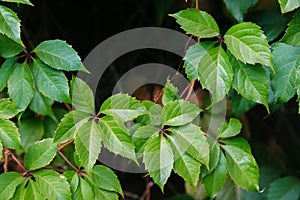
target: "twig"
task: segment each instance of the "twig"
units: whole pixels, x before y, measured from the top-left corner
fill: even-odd
[[[71,140],[66,142],[59,145],[58,150],[59,151],[67,146],[73,142],[74,140],[73,139]]]
[[[60,150],[57,151],[64,160],[74,169],[77,173],[81,175],[82,173],[77,167],[70,162]]]
[[[151,181],[150,180],[148,176],[146,178],[146,200],[150,200],[151,198],[151,187],[153,186],[153,182]]]
[[[28,172],[22,163],[16,158],[14,154],[11,153],[10,155],[11,157],[18,165],[26,174],[27,176]]]
[[[4,151],[4,172],[7,172],[8,170],[8,157],[10,153],[10,151],[5,148]]]
[[[123,191],[124,195],[125,196],[126,196],[133,199],[139,199],[139,195],[126,191]]]
[[[65,106],[68,111],[72,111],[72,108],[69,104],[65,103],[64,104]]]
[[[190,97],[193,91],[194,85],[195,85],[195,81],[194,79],[190,85],[190,88],[188,93],[185,99],[187,101]]]

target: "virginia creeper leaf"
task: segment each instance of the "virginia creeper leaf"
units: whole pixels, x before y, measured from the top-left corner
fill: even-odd
[[[6,2],[11,2],[25,4],[33,6],[33,4],[28,0],[0,0]]]
[[[221,46],[215,48],[209,49],[201,59],[199,63],[198,70],[199,79],[202,87],[208,89],[212,95],[213,101],[215,104],[221,100],[225,97],[226,93],[228,93],[232,83],[233,73],[232,68],[227,55]]]
[[[10,200],[25,200],[25,195],[26,189],[25,191],[25,186],[27,182],[28,181],[23,181],[23,183],[18,185],[13,196]]]
[[[0,176],[0,200],[6,200],[12,198],[18,185],[20,185],[23,181],[24,180],[21,175],[21,174],[14,172],[5,172],[7,173],[2,173]]]
[[[45,199],[42,195],[38,187],[36,182],[31,179],[30,178],[27,186],[25,190],[24,199],[25,200],[25,199],[36,200],[41,200]]]
[[[137,129],[134,133],[132,137],[133,137],[133,141],[135,145],[136,151],[136,152],[140,153],[144,151],[144,147],[147,145],[147,141],[149,141],[149,139],[159,133],[160,129],[156,128],[158,127],[150,126],[141,126],[141,127]]]
[[[25,153],[24,160],[24,164],[27,170],[34,170],[45,166],[49,164],[52,161],[56,154],[57,149],[57,145],[53,145],[52,142],[52,138],[48,138],[41,141],[39,141],[33,144],[29,147],[27,152]]]
[[[228,124],[226,123],[223,124],[218,128],[217,133],[218,137],[216,138],[226,138],[233,137],[239,134],[241,130],[242,126],[241,122],[238,119],[234,118],[230,118],[230,120]]]
[[[188,9],[180,11],[180,12],[170,15],[171,16],[175,18],[176,18],[177,23],[181,24],[181,28],[187,32],[187,34],[192,34],[198,37],[203,38],[209,38],[217,36],[220,34],[219,28],[216,22],[213,17],[209,14],[207,12],[198,10],[193,8]]]
[[[196,118],[201,111],[201,109],[194,104],[181,100],[174,100],[176,101],[171,101],[165,105],[162,111],[161,118],[162,123],[163,121],[163,125],[176,126],[178,126],[186,124],[190,122]]]
[[[29,106],[30,109],[36,113],[40,114],[41,115],[47,116],[48,115],[52,117],[53,119],[57,120],[54,114],[52,109],[52,105],[54,102],[54,101],[46,97],[41,93],[39,91],[36,87],[35,90],[33,98]]]
[[[98,157],[101,150],[101,137],[100,128],[98,124],[94,121],[88,121],[80,127],[78,129],[75,138],[75,146],[77,154],[82,165],[88,172],[90,172]]]
[[[94,199],[94,193],[91,187],[86,180],[80,177],[79,180],[79,184],[80,184],[78,188],[77,186],[77,189],[73,195],[72,194],[73,200],[89,200]]]
[[[70,189],[72,194],[76,191],[79,186],[79,176],[76,171],[65,171],[63,175],[64,175],[64,178],[65,176],[70,186]]]
[[[250,22],[244,22],[233,26],[227,31],[224,37],[225,42],[230,52],[238,59],[245,63],[253,64],[258,63],[267,66],[272,67],[271,59],[272,55],[270,51],[270,47],[267,42],[266,37],[260,27]]]
[[[280,8],[282,13],[286,13],[291,11],[299,7],[300,5],[300,1],[298,0],[278,0],[279,4],[280,4]]]
[[[0,119],[8,119],[13,117],[19,113],[19,109],[18,106],[7,98],[4,98],[0,100]]]
[[[0,161],[2,159],[3,155],[3,146],[1,140],[0,141],[0,153],[1,151],[0,156]]]
[[[75,71],[79,70],[87,72],[86,68],[83,65],[79,56],[78,56],[76,51],[69,45],[64,41],[60,40],[49,40],[41,43],[33,50],[42,61],[51,67],[58,70]]]
[[[283,42],[289,44],[289,45],[300,46],[300,39],[299,41],[300,33],[300,11],[298,11],[293,17],[293,19],[289,22],[288,27],[285,32],[285,34],[280,42]]]
[[[32,73],[27,63],[26,62],[22,64],[15,64],[14,66],[14,70],[10,76],[8,82],[8,92],[12,101],[19,106],[19,108],[23,110],[24,109],[28,106],[32,99],[34,94],[34,83]]]
[[[137,117],[137,122],[146,125],[150,125],[157,126],[161,124],[160,119],[162,110],[162,106],[151,101],[148,101],[146,100],[142,102],[142,105],[145,106],[145,107],[148,112],[147,112],[144,114]]]
[[[282,200],[299,199],[300,195],[300,182],[298,179],[291,177],[283,177],[285,178],[278,179],[270,184],[270,187],[267,194],[267,199],[270,200],[276,199],[277,200]]]
[[[115,192],[107,191],[97,187],[94,186],[92,187],[94,192],[95,198],[95,199],[108,200],[117,200],[119,199],[117,194]]]
[[[238,116],[246,112],[255,106],[257,104],[254,102],[249,100],[238,94],[235,94],[231,96],[232,102],[232,111],[234,116]]]
[[[33,73],[36,83],[37,86],[40,92],[47,97],[51,99],[55,100],[59,102],[71,102],[69,95],[69,88],[67,79],[62,71],[57,70],[49,67],[41,61],[39,59],[35,59],[33,63]]]
[[[0,91],[1,91],[6,87],[7,83],[8,80],[12,72],[13,72],[15,63],[17,59],[18,58],[14,57],[12,58],[6,59],[6,60],[2,65],[0,69]]]
[[[2,142],[3,146],[14,149],[21,149],[20,136],[18,132],[18,130],[15,124],[12,122],[8,120],[6,120],[0,119],[0,139]]]
[[[174,156],[169,141],[161,135],[151,139],[145,148],[144,153],[143,161],[147,170],[154,181],[160,187],[162,191],[165,184],[171,173],[173,166],[174,160]]]
[[[170,101],[174,100],[178,100],[179,99],[178,92],[178,88],[176,88],[171,82],[170,84],[170,80],[168,78],[166,85],[165,85],[162,97],[162,101],[163,105],[165,105]]]
[[[59,199],[70,200],[72,199],[71,196],[69,185],[65,177],[59,174],[53,170],[42,170],[40,171],[34,172],[33,174],[35,178],[39,189],[42,195],[48,199],[49,200],[55,200]]]
[[[258,0],[254,0],[240,1],[229,0],[225,0],[225,4],[230,13],[231,13],[238,22],[242,22],[244,19],[244,15],[250,7],[252,7],[256,5]]]
[[[41,139],[46,131],[42,120],[38,118],[30,118],[28,119],[24,119],[19,122],[18,125],[20,133],[21,143],[22,147],[24,147],[24,149],[28,149],[29,145],[30,146],[37,141]]]
[[[5,35],[0,33],[0,57],[9,58],[14,56],[18,54],[24,50],[24,49],[21,45],[17,43],[13,40],[9,38]]]

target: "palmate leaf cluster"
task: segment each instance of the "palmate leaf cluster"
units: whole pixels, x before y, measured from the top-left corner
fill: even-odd
[[[253,156],[248,141],[238,135],[243,127],[238,118],[229,118],[227,123],[222,124],[215,134],[210,135],[198,126],[199,114],[203,111],[196,105],[181,99],[177,88],[168,80],[162,94],[162,105],[149,101],[140,101],[126,94],[113,95],[103,102],[98,111],[95,107],[94,94],[84,80],[74,77],[69,82],[64,72],[81,70],[88,73],[74,49],[63,40],[50,40],[42,42],[29,53],[21,39],[20,20],[15,12],[0,4],[0,56],[5,59],[0,69],[0,91],[3,96],[0,100],[0,151],[13,152],[18,155],[24,154],[23,165],[26,171],[23,175],[12,171],[0,174],[0,199],[118,199],[123,193],[117,177],[114,172],[104,165],[96,165],[96,161],[103,147],[117,155],[127,158],[138,165],[144,164],[146,171],[162,191],[172,172],[176,173],[195,189],[201,181],[208,196],[212,199],[225,192],[222,188],[232,182],[242,189],[259,192],[259,168]],[[249,1],[241,3],[225,0],[226,6],[238,23],[229,28],[225,34],[221,36],[218,24],[210,14],[196,9],[187,9],[172,15],[186,32],[200,38],[201,42],[190,47],[186,52],[184,65],[186,74],[190,81],[198,80],[212,95],[212,105],[227,97],[232,98],[233,110],[236,115],[243,113],[257,103],[265,106],[269,112],[270,106],[270,93],[274,96],[273,102],[285,103],[297,94],[299,101],[300,91],[300,62],[299,29],[300,12],[296,11],[288,26],[284,35],[278,42],[270,46],[269,42],[278,37],[282,30],[278,28],[275,32],[264,33],[256,23],[244,22],[244,15],[249,7],[254,6],[258,1]],[[297,178],[285,177],[271,183],[267,195],[267,199],[298,199],[300,195],[300,183]],[[49,167],[59,159],[62,151],[61,146],[65,143],[73,143],[72,150],[67,156],[78,170],[70,168],[59,173]],[[279,0],[282,14],[297,9],[300,4],[297,0]],[[70,112],[52,107],[55,102],[70,104],[75,108]],[[32,5],[29,0],[2,0],[8,2]]]

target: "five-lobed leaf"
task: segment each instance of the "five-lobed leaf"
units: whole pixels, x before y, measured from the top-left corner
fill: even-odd
[[[288,44],[296,46],[300,46],[300,39],[299,41],[300,33],[300,11],[299,11],[294,14],[293,19],[289,22],[288,27],[285,32],[285,34],[281,40],[280,41]]]
[[[55,100],[59,102],[71,102],[69,95],[69,90],[68,81],[63,72],[49,67],[40,60],[39,59],[35,59],[33,63],[33,75],[36,82],[37,87],[42,94],[51,99]]]
[[[298,0],[278,0],[278,3],[279,1],[281,11],[283,14],[294,10],[300,6],[300,1]]]
[[[16,62],[17,58],[15,57],[7,59],[6,60],[2,65],[0,69],[0,91],[2,91],[6,86],[9,78],[14,69],[15,69],[14,66]]]
[[[24,109],[28,106],[32,99],[34,94],[34,82],[33,78],[32,73],[27,63],[26,62],[22,64],[17,63],[14,65],[14,69],[15,68],[9,78],[8,83],[8,92],[12,101],[16,104],[17,104],[19,108],[23,110]]]
[[[215,48],[209,49],[201,59],[199,63],[198,69],[198,73],[200,82],[203,87],[209,90],[212,95],[213,103],[216,103],[222,100],[229,91],[232,83],[233,73],[231,65],[227,55],[221,46]]]
[[[40,59],[45,63],[51,67],[58,70],[75,71],[79,70],[83,71],[87,71],[83,65],[79,56],[78,56],[76,51],[69,45],[64,41],[60,40],[49,40],[41,43],[33,50],[37,55],[39,59]]]
[[[2,173],[0,176],[0,200],[7,200],[13,197],[13,196],[18,185],[20,185],[23,181],[22,175],[16,172],[5,172],[7,173]]]
[[[259,26],[250,22],[245,22],[234,25],[230,28],[226,33],[224,37],[225,42],[229,51],[239,60],[245,63],[252,64],[259,63],[263,65],[268,66],[272,68],[272,64],[271,60],[272,56],[266,37],[263,33]]]
[[[240,1],[229,0],[225,0],[225,4],[227,8],[234,17],[238,22],[242,22],[244,20],[244,16],[248,9],[251,7],[255,6],[257,4],[258,0],[254,0]]]
[[[0,99],[0,119],[8,119],[13,117],[19,113],[19,109],[18,106],[9,99],[7,98],[2,98],[4,99]]]
[[[18,132],[18,129],[14,123],[8,120],[6,120],[0,119],[0,139],[2,143],[2,145],[8,148],[17,149],[21,149],[20,136]]]
[[[242,126],[241,122],[238,119],[234,118],[230,118],[230,120],[228,124],[226,123],[223,124],[218,128],[217,133],[217,138],[226,138],[233,137],[239,134],[241,130]]]
[[[273,54],[274,55],[273,60],[275,74],[271,74],[271,82],[272,86],[275,96],[278,100],[282,102],[286,102],[294,96],[296,92],[295,90],[296,76],[296,71],[300,66],[300,47],[293,46],[282,43],[278,43],[272,48],[274,49]]]
[[[14,56],[18,54],[24,50],[24,47],[17,43],[13,40],[9,38],[5,35],[0,33],[0,57],[9,58]]]
[[[171,146],[169,142],[166,138],[161,135],[156,137],[152,138],[146,146],[144,152],[143,162],[145,163],[145,166],[153,180],[161,189],[163,192],[163,188],[169,177],[173,168],[174,158],[174,154],[173,154]]]
[[[75,138],[75,146],[77,154],[82,165],[86,170],[86,171],[90,172],[96,161],[98,157],[101,150],[102,143],[101,142],[101,134],[99,125],[94,121],[88,121],[80,127],[77,131]]]
[[[41,193],[46,199],[51,200],[55,200],[59,199],[70,200],[72,199],[71,196],[69,185],[65,177],[59,174],[53,170],[42,170],[40,171],[34,172],[33,175],[35,178],[39,189]]]
[[[267,193],[267,200],[271,200],[275,199],[278,200],[282,200],[299,199],[300,195],[300,182],[298,179],[291,177],[283,177],[285,178],[278,179],[271,183],[270,186],[270,187]]]
[[[52,142],[52,138],[48,138],[41,141],[39,141],[33,144],[29,147],[27,152],[25,153],[24,160],[24,166],[29,170],[33,170],[38,169],[47,165],[52,161],[56,154],[57,149],[57,145],[53,145]]]
[[[189,9],[180,11],[180,12],[171,15],[171,16],[176,18],[177,22],[182,26],[180,27],[188,33],[186,34],[192,34],[198,37],[203,38],[209,38],[214,37],[220,35],[219,27],[214,19],[211,15],[204,11],[202,11],[192,8]]]

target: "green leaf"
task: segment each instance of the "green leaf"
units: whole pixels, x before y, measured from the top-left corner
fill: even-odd
[[[106,100],[105,100],[100,109],[99,113],[102,113],[107,115],[114,116],[118,117],[125,121],[128,121],[133,119],[145,113],[145,108],[139,101],[132,97],[127,95],[128,94],[117,94],[110,97]]]
[[[174,134],[173,141],[177,143],[176,147],[177,146],[180,146],[183,150],[190,154],[193,158],[199,161],[204,164],[208,169],[209,167],[209,145],[204,134],[198,126],[192,124],[188,124],[183,126],[171,128],[167,129]]]
[[[199,79],[198,72],[198,66],[201,59],[206,53],[209,49],[213,48],[213,43],[211,42],[199,42],[201,43],[197,43],[189,47],[189,49],[187,50],[185,55],[183,59],[185,60],[184,64],[185,72],[186,73],[188,78],[190,81]]]
[[[216,138],[226,138],[233,137],[239,134],[241,130],[242,126],[241,122],[238,119],[234,118],[230,118],[230,120],[228,124],[226,123],[223,124],[218,128],[217,133],[218,137]]]
[[[83,112],[85,112],[89,114],[94,114],[95,110],[95,106],[94,97],[93,93],[89,86],[82,80],[78,78],[74,78],[74,76],[71,83],[71,89],[72,105],[77,109]]]
[[[162,101],[163,105],[165,105],[169,102],[174,100],[178,100],[179,98],[178,92],[178,88],[177,88],[171,83],[169,79],[168,78],[166,85],[165,85],[162,97]]]
[[[37,200],[41,200],[45,199],[42,195],[38,187],[36,182],[31,179],[30,178],[27,186],[25,190],[25,192],[24,199]]]
[[[212,95],[214,103],[216,103],[223,99],[227,93],[228,93],[232,83],[233,73],[232,68],[227,55],[221,46],[214,48],[207,51],[201,59],[199,63],[198,70],[199,79],[202,87],[208,89]]]
[[[219,161],[215,169],[209,174],[205,177],[202,180],[205,187],[205,189],[207,193],[210,197],[211,199],[215,198],[215,197],[220,190],[224,184],[226,180],[227,176],[227,172],[226,163],[225,157],[223,153],[221,153],[219,159]]]
[[[20,134],[19,136],[18,130],[15,124],[12,122],[8,120],[4,120],[0,119],[0,139],[2,142],[3,146],[14,149],[21,149],[20,138]]]
[[[296,46],[300,46],[300,39],[299,41],[300,33],[300,11],[298,11],[293,17],[293,18],[288,25],[288,27],[285,32],[285,34],[280,42],[283,42],[292,45]]]
[[[237,147],[250,154],[251,154],[251,148],[247,140],[241,137],[235,137],[233,138],[222,140],[222,144],[223,142],[224,144]]]
[[[226,45],[230,52],[238,59],[245,63],[253,64],[258,63],[272,68],[272,64],[271,61],[272,55],[270,51],[270,47],[267,42],[266,37],[260,27],[250,22],[244,22],[233,26],[227,31],[224,37]]]
[[[2,65],[0,69],[0,92],[6,87],[7,83],[8,80],[11,74],[15,68],[14,67],[15,63],[17,59],[15,56],[14,58],[12,58],[6,59],[6,60]]]
[[[256,5],[258,0],[254,0],[240,1],[229,0],[225,0],[225,4],[230,13],[231,13],[238,22],[242,22],[244,20],[244,16],[247,11],[250,7],[252,7]]]
[[[23,46],[24,46],[21,40],[20,35],[20,20],[17,15],[14,11],[8,8],[1,5],[0,6],[0,33],[4,34],[19,44]]]
[[[150,140],[149,139],[159,133],[160,129],[156,128],[158,127],[148,126],[140,126],[142,127],[138,128],[132,136],[134,144],[136,151],[136,152],[140,153],[144,151],[144,149],[148,142],[146,142]]]
[[[30,118],[28,119],[24,119],[20,121],[19,120],[18,126],[20,130],[21,145],[26,149],[34,143],[39,140],[44,136],[45,130],[44,125],[42,120],[38,118]]]
[[[59,124],[55,132],[55,134],[53,142],[57,144],[66,142],[70,140],[75,138],[75,134],[79,128],[89,120],[91,116],[90,116],[86,113],[81,112],[81,111],[74,110],[66,114]]]
[[[14,196],[9,200],[26,200],[25,197],[25,186],[27,182],[25,179],[22,184],[18,185],[15,191]]]
[[[3,146],[1,140],[0,141],[0,161],[2,159],[3,155]]]
[[[2,173],[0,176],[0,200],[7,200],[13,197],[13,196],[18,185],[20,185],[23,181],[24,180],[21,175],[21,174],[14,172],[5,172],[7,173]]]
[[[234,72],[233,88],[240,94],[247,99],[264,105],[267,109],[269,109],[268,102],[268,89],[269,91],[268,82],[268,78],[267,74],[265,70],[262,66],[257,64],[258,65],[252,66],[254,65],[245,64],[240,61],[233,57],[235,56],[230,55],[230,59]]]
[[[41,61],[39,59],[35,59],[33,63],[33,73],[36,83],[37,86],[40,92],[47,97],[51,99],[55,100],[59,102],[71,102],[69,95],[69,90],[68,81],[63,72],[55,69],[50,68]]]
[[[94,186],[95,187],[92,187],[94,192],[95,198],[95,199],[108,200],[117,200],[119,199],[117,194],[114,192],[104,190]]]
[[[108,116],[104,116],[99,120],[99,124],[101,128],[101,134],[103,141],[104,146],[110,151],[114,153],[130,159],[136,162],[137,162],[136,159],[133,142],[127,129],[120,118]]]
[[[230,200],[243,199],[241,194],[242,190],[235,184],[234,183],[230,178],[227,178],[224,185],[221,189],[216,197],[216,200]]]
[[[173,166],[174,160],[174,156],[172,152],[172,149],[167,139],[160,135],[160,136],[152,138],[149,142],[145,148],[144,154],[143,161],[147,170],[154,181],[160,187],[162,191],[165,184],[171,173]]]
[[[163,125],[176,126],[178,126],[186,124],[190,122],[196,118],[202,110],[199,107],[194,104],[181,100],[176,100],[170,102],[165,105],[162,111],[161,118],[162,123],[163,121]]]
[[[298,105],[299,109],[298,107],[298,113],[300,113],[300,68],[299,66],[297,70],[296,81],[296,87],[295,87],[297,91],[297,97],[298,95],[297,102],[298,100]]]
[[[238,116],[246,112],[252,108],[256,105],[256,103],[245,98],[238,94],[233,94],[235,95],[231,96],[232,102],[232,111],[234,116]]]
[[[95,186],[105,190],[116,192],[123,196],[123,194],[121,186],[117,177],[113,171],[107,167],[103,165],[95,165],[92,170],[91,175],[91,181]]]
[[[41,168],[47,165],[52,161],[56,154],[57,149],[57,145],[53,145],[52,142],[52,138],[48,138],[41,141],[39,141],[33,144],[29,147],[27,152],[25,153],[24,160],[24,165],[29,171]]]
[[[99,125],[94,121],[88,121],[80,127],[77,131],[75,138],[75,146],[77,154],[82,165],[88,172],[91,171],[91,170],[97,159],[101,150],[101,134]]]
[[[298,179],[291,177],[283,177],[285,178],[278,179],[270,184],[270,187],[267,194],[267,199],[270,200],[276,199],[277,200],[286,200],[299,199],[300,195],[300,182]]]
[[[74,194],[73,192],[72,198],[73,196],[73,200],[90,200],[94,199],[94,192],[93,192],[91,187],[88,183],[87,181],[80,177],[79,182],[80,185],[79,186],[75,192]]]
[[[282,102],[286,102],[294,96],[296,92],[295,90],[296,74],[296,70],[300,65],[300,47],[296,47],[282,43],[278,43],[272,48],[274,49],[273,54],[274,55],[273,59],[275,74],[271,74],[271,82],[272,86],[275,96],[278,100]]]
[[[76,171],[65,171],[63,175],[65,176],[63,177],[66,177],[68,182],[70,186],[70,189],[72,194],[76,191],[79,186],[79,176]]]
[[[76,51],[69,45],[64,41],[60,40],[49,40],[41,43],[33,50],[42,61],[51,67],[58,70],[75,71],[79,70],[87,72],[86,68],[83,65],[79,56],[78,56]]]
[[[3,119],[8,119],[13,117],[18,114],[20,110],[19,110],[18,106],[14,103],[9,100],[11,99],[5,98],[4,98],[0,100],[0,118]]]
[[[229,145],[222,145],[222,147],[225,151],[226,155],[226,160],[227,166],[229,173],[230,176],[235,183],[242,188],[248,190],[254,190],[258,191],[259,189],[258,181],[259,179],[259,170],[256,162],[254,158],[251,153],[247,152],[243,149],[237,146]]]
[[[207,141],[209,145],[209,152],[210,150],[209,159],[209,170],[212,171],[215,169],[219,162],[219,159],[221,151],[219,143],[213,138],[208,136]],[[201,174],[204,175],[204,173]]]
[[[169,138],[171,142],[171,146],[174,154],[175,156],[174,168],[173,170],[192,186],[196,188],[199,178],[201,164],[200,162],[196,160],[186,152],[183,149],[180,145],[177,140],[174,136],[170,136]]]
[[[29,106],[29,107],[32,111],[41,115],[47,116],[47,115],[52,117],[52,118],[56,120],[56,118],[54,114],[52,109],[52,105],[54,102],[54,101],[44,96],[43,94],[39,92],[37,88],[35,88],[35,90],[33,98]]]
[[[145,100],[145,101],[142,102],[142,105],[145,106],[145,107],[148,112],[142,115],[137,117],[137,122],[146,125],[151,125],[156,126],[161,125],[160,116],[161,118],[162,109],[161,105],[154,103],[155,102]]]
[[[18,105],[20,109],[24,109],[28,106],[32,99],[34,94],[34,83],[32,73],[27,63],[26,62],[22,64],[16,64],[14,65],[15,69],[14,70],[10,76],[8,82],[8,92],[12,101]]]
[[[33,174],[35,178],[39,189],[42,195],[48,199],[49,200],[56,200],[58,199],[71,200],[71,195],[69,185],[65,177],[59,174],[53,170],[43,170],[35,172]]]
[[[209,38],[214,37],[220,35],[219,27],[214,19],[211,15],[204,11],[196,10],[198,9],[190,8],[192,9],[183,10],[175,14],[169,15],[171,16],[175,18],[176,18],[177,23],[181,24],[181,28],[187,32],[187,34],[192,34],[198,37],[203,38]]]
[[[28,0],[0,0],[6,2],[11,2],[25,4],[33,6],[33,4]]]
[[[24,50],[24,49],[21,45],[17,43],[13,40],[9,38],[3,34],[0,33],[0,57],[9,58],[14,56],[18,54]]]
[[[294,10],[300,6],[300,1],[298,0],[278,0],[279,4],[280,4],[280,8],[282,13],[286,13]]]

